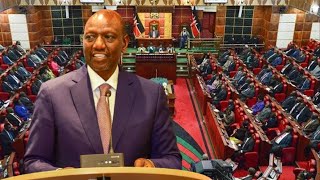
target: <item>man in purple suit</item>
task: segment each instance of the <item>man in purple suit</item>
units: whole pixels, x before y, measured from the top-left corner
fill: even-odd
[[[129,38],[124,29],[124,23],[119,14],[114,11],[102,10],[90,17],[85,26],[83,48],[87,65],[63,76],[49,81],[43,84],[37,98],[30,130],[30,135],[24,159],[25,173],[53,170],[60,168],[80,166],[80,155],[89,154],[104,154],[96,111],[98,100],[100,96],[99,86],[106,83],[110,85],[111,95],[109,99],[112,128],[112,146],[115,153],[124,153],[125,166],[160,167],[181,169],[181,156],[176,144],[176,140],[169,117],[166,96],[162,87],[150,81],[135,75],[119,70],[120,54],[125,52],[129,42]]]

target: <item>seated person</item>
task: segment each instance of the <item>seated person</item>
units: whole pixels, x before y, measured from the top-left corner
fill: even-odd
[[[174,53],[175,51],[174,47],[171,45],[173,44],[169,44],[166,50],[168,53]]]
[[[227,50],[221,54],[219,55],[218,59],[223,58],[228,55],[230,56],[231,55],[231,51],[229,49]]]
[[[276,52],[278,53],[275,53],[267,59],[268,64],[269,63],[274,67],[281,64],[282,62],[282,57],[280,52]]]
[[[263,85],[267,85],[268,86],[271,80],[272,75],[273,75],[271,70],[268,68],[267,68],[265,72],[259,80],[260,80],[260,81]]]
[[[224,124],[225,127],[228,127],[235,122],[235,115],[233,111],[234,110],[226,109],[225,113],[220,114],[222,115],[222,120]]]
[[[317,78],[320,79],[320,64],[319,66],[318,61],[316,61],[317,63],[315,67],[309,72]]]
[[[305,105],[301,97],[297,97],[296,101],[295,101],[294,105],[290,111],[288,112],[292,115],[291,116],[295,118],[297,116],[301,109],[305,107]]]
[[[150,53],[155,53],[156,50],[155,45],[154,47],[152,42],[150,42],[148,48],[147,46],[147,51]]]
[[[18,78],[14,75],[14,71],[12,70],[10,70],[8,75],[7,76],[7,80],[14,89],[19,89],[21,88],[23,84],[19,79],[20,78]]]
[[[27,76],[26,78],[23,74],[19,74],[21,73],[19,72],[17,67],[15,66],[9,71],[12,71],[12,74],[17,77],[22,84],[26,82],[27,80]]]
[[[271,88],[269,92],[274,95],[274,94],[283,92],[283,83],[276,79],[274,75],[271,77],[271,79],[269,85]]]
[[[13,109],[10,107],[9,107],[5,110],[7,111],[6,118],[11,125],[17,128],[20,128],[23,124],[23,123],[19,117],[15,114]]]
[[[245,71],[238,81],[234,82],[234,84],[235,88],[239,88],[240,87],[247,82],[247,74]]]
[[[166,52],[165,51],[165,49],[161,43],[157,49],[157,52],[162,53]]]
[[[263,56],[264,59],[268,59],[270,56],[274,54],[274,47],[271,47]]]
[[[232,141],[236,144],[239,144],[243,142],[245,138],[245,136],[247,132],[248,130],[249,132],[249,122],[246,120],[244,120],[241,125],[240,128],[236,129],[235,128],[233,132],[230,136],[230,141]]]
[[[26,53],[26,51],[22,48],[21,43],[20,41],[16,41],[15,45],[13,45],[13,48],[17,50],[23,55],[27,54]]]
[[[320,149],[319,150],[318,145],[320,142],[320,126],[318,126],[316,130],[317,131],[314,131],[311,135],[310,139],[310,143],[305,147],[304,152],[306,157],[309,157],[310,151],[311,153],[311,148],[315,149],[318,152]]]
[[[262,111],[257,114],[255,118],[256,118],[256,119],[259,123],[263,123],[266,119],[270,118],[271,110],[271,106],[270,104],[266,104]]]
[[[233,57],[234,56],[229,56],[227,61],[223,66],[222,68],[225,73],[229,73],[229,72],[234,70],[235,68],[235,63]]]
[[[309,107],[305,104],[303,104],[301,109],[300,109],[298,113],[295,117],[295,118],[299,124],[301,124],[307,121],[312,115],[312,113]]]
[[[271,154],[272,152],[275,156],[276,157],[281,157],[282,155],[282,149],[291,145],[293,137],[292,133],[293,131],[292,127],[288,125],[287,125],[284,131],[281,133],[271,141],[272,145],[270,152]]]
[[[248,98],[253,98],[255,94],[255,87],[253,82],[251,82],[247,88],[245,90],[241,91],[240,98],[243,100],[250,99]]]
[[[272,112],[269,118],[266,120],[262,122],[262,128],[265,132],[268,128],[273,128],[278,126],[278,122],[275,114]]]
[[[309,78],[305,77],[307,76],[300,75],[302,76],[298,75],[296,78],[291,81],[292,83],[293,84],[298,87],[296,88],[301,91],[305,90],[310,88],[310,82]]]
[[[251,83],[252,82],[251,79],[246,79],[244,84],[242,84],[242,85],[237,87],[236,90],[237,88],[238,92],[240,92],[248,88],[248,87]]]
[[[41,79],[40,75],[38,75],[33,82],[31,86],[32,93],[33,95],[37,95],[43,82],[39,79]]]
[[[31,114],[32,113],[34,108],[34,103],[29,99],[25,93],[26,92],[21,92],[19,98],[19,102],[25,106],[28,110]]]
[[[290,72],[294,66],[289,60],[285,66],[284,66],[280,72],[285,75],[287,76]]]
[[[7,82],[7,78],[4,76],[2,76],[2,82],[1,87],[3,88],[1,88],[3,92],[6,92],[12,95],[14,94],[14,93],[17,89],[14,88],[11,84]]]
[[[243,67],[240,66],[238,69],[238,70],[233,78],[230,79],[233,85],[234,83],[234,86],[236,82],[243,76],[245,72],[243,71]]]
[[[302,74],[300,73],[296,67],[293,67],[289,73],[288,73],[287,77],[289,80],[293,80],[297,78],[298,76],[302,76]]]
[[[200,73],[202,77],[206,77],[208,75],[212,73],[212,68],[210,62],[211,61],[209,61],[205,62],[201,67],[200,65],[199,71],[200,69]]]
[[[227,55],[217,60],[219,65],[222,66],[226,63],[229,58],[229,55]]]
[[[282,107],[285,111],[290,112],[290,111],[293,107],[295,104],[295,102],[297,98],[297,94],[294,90],[281,104]]]
[[[266,65],[263,65],[262,69],[256,77],[259,81],[260,81],[260,80],[262,77],[267,71],[268,69],[269,71],[268,65],[264,64]]]
[[[312,102],[319,107],[320,103],[320,88],[318,88],[317,92],[315,94],[312,99]]]
[[[238,144],[238,150],[235,151],[231,158],[234,161],[238,163],[240,167],[244,165],[244,156],[243,158],[244,153],[253,151],[254,146],[255,142],[252,133],[248,130],[245,135],[244,141],[240,144]]]
[[[217,92],[215,93],[211,93],[212,101],[211,101],[213,105],[217,106],[216,107],[220,105],[220,101],[225,100],[227,96],[227,90],[224,84],[221,84],[221,86]]]
[[[143,44],[139,44],[141,45],[138,47],[137,53],[145,53],[146,51],[146,49]]]
[[[309,65],[308,66],[307,68],[306,66],[306,70],[310,71],[314,70],[315,67],[320,65],[319,64],[319,63],[316,57],[313,57]]]
[[[265,105],[265,101],[264,103],[263,96],[261,95],[258,96],[258,102],[257,100],[256,104],[253,105],[251,109],[252,110],[252,114],[255,115],[261,111],[262,111]]]
[[[3,52],[2,55],[2,60],[4,64],[6,64],[10,66],[14,64],[14,61],[9,58],[6,53],[7,52]]]
[[[12,145],[16,136],[15,130],[13,128],[9,123],[5,123],[4,128],[4,129],[0,134],[0,140],[3,153],[6,156],[10,155],[11,153],[15,151]]]
[[[259,66],[259,61],[255,55],[254,54],[250,54],[245,60],[244,63],[246,64],[247,68],[253,70],[251,69],[255,68]]]
[[[210,91],[210,94],[213,94],[214,97],[216,92],[217,93],[220,89],[223,82],[222,81],[222,76],[220,73],[216,78],[210,86],[210,84],[208,85],[207,86]]]
[[[320,57],[320,44],[317,44],[319,45],[315,48],[314,52],[314,56]]]
[[[152,29],[149,33],[149,37],[152,38],[159,38],[160,36],[159,32],[156,28],[156,26],[152,26]]]
[[[312,118],[303,125],[303,129],[302,129],[305,134],[305,135],[309,136],[310,135],[314,132],[316,131],[320,124],[319,120],[320,120],[317,114],[314,113],[311,117]]]
[[[306,56],[303,52],[299,51],[299,53],[296,57],[295,60],[297,63],[301,63],[305,61],[306,57]]]
[[[30,120],[28,119],[32,116],[31,115],[27,108],[21,103],[20,102],[19,100],[15,100],[14,103],[14,110],[15,114],[21,118],[21,119],[25,121]]]

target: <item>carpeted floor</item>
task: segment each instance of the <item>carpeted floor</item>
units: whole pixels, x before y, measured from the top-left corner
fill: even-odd
[[[183,165],[184,169],[190,169],[190,163],[195,161],[199,161],[204,153],[207,153],[206,150],[203,138],[201,133],[199,124],[195,114],[193,105],[190,97],[190,93],[187,86],[186,79],[182,78],[178,78],[174,87],[176,97],[175,104],[175,114],[173,118],[174,120],[174,127],[176,134],[178,142],[178,146],[182,154],[183,158]]]

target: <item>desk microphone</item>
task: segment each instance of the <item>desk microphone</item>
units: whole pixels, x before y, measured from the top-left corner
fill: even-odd
[[[105,96],[109,98],[111,96],[111,92],[109,88],[106,92]]]
[[[80,155],[80,161],[81,167],[123,167],[124,165],[124,157],[123,153],[114,153],[113,145],[112,140],[112,132],[110,135],[109,154],[92,154]],[[111,91],[109,90],[107,90],[105,94],[107,102],[108,102],[109,105],[109,98],[111,95]],[[109,117],[111,120],[111,115],[109,112]]]
[[[110,139],[109,143],[110,141],[109,148],[109,153],[113,153],[112,154],[114,153],[112,139],[112,128],[111,129]],[[107,98],[107,100],[110,108],[109,99],[110,95],[111,97],[111,93],[110,89],[108,89],[105,94],[105,95]],[[109,112],[109,117],[111,120],[111,115]],[[112,126],[112,125],[111,123],[111,128]]]

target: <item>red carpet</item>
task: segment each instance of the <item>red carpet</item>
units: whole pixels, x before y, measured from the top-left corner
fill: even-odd
[[[206,150],[203,139],[201,134],[199,125],[197,121],[193,106],[191,100],[186,81],[184,78],[177,78],[176,85],[174,86],[175,96],[176,96],[175,103],[175,114],[173,118],[177,124],[178,124],[188,132],[198,144],[205,153],[207,153]]]

